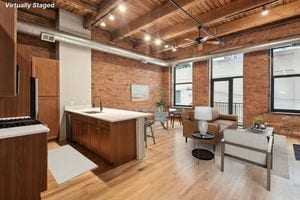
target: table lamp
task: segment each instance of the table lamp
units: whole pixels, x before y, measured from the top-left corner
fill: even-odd
[[[197,120],[199,120],[198,127],[201,135],[206,135],[208,127],[206,120],[212,120],[212,114],[211,107],[200,106],[196,106],[198,107],[195,107],[194,118]]]

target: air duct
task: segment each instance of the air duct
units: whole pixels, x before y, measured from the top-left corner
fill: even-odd
[[[150,63],[161,66],[168,67],[168,62],[167,62],[163,60],[148,56],[130,51],[109,45],[104,44],[71,34],[56,30],[51,29],[26,22],[20,22],[20,20],[17,24],[17,28],[19,32],[31,35],[40,37],[42,33],[46,34],[50,34],[54,36],[55,41],[64,42],[80,46],[89,48],[107,53],[113,54],[124,57],[134,59],[139,61],[143,61],[145,63]]]
[[[254,46],[238,48],[234,49],[221,51],[217,53],[196,57],[187,58],[175,60],[169,62],[170,65],[191,62],[195,62],[212,59],[213,58],[242,53],[246,53],[270,49],[276,47],[282,46],[289,45],[300,42],[300,35],[295,35],[297,36],[293,36],[280,39],[276,40],[269,41],[262,44],[254,45]]]

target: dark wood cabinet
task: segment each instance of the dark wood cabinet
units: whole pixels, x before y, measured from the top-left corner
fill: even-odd
[[[88,119],[85,117],[78,115],[73,115],[71,119],[72,127],[72,139],[76,142],[86,147],[89,146],[90,141],[90,137],[88,133]]]
[[[29,135],[10,138],[0,139],[0,199],[6,200],[11,199],[18,199],[31,200],[40,199],[40,192],[47,190],[47,133],[39,133],[37,134]]]
[[[115,166],[125,163],[136,158],[136,124],[135,120],[128,120],[120,122],[109,122],[81,115],[75,114],[71,114],[72,132],[72,140],[88,149]]]
[[[50,59],[46,58],[36,57],[32,57],[32,76],[38,78],[38,96],[39,106],[38,119],[44,123],[47,124],[50,130],[48,137],[48,139],[55,139],[58,137],[59,125],[59,69],[59,65],[57,60]]]
[[[57,136],[59,129],[59,125],[58,127],[59,121],[59,99],[54,97],[39,97],[38,105],[39,109],[39,114],[38,116],[39,120],[47,124],[50,130],[51,130],[49,133],[48,138],[57,138]]]
[[[99,148],[100,150],[99,155],[111,163],[113,163],[113,161],[111,149],[111,141],[110,135],[111,137],[110,129],[105,126],[102,125],[105,123],[102,123],[101,126],[100,139]]]
[[[5,3],[6,2],[0,1],[0,50],[1,48],[0,55],[0,97],[7,97],[16,96],[17,92],[17,83],[16,79],[17,79],[16,67],[17,63],[16,64],[17,54],[17,36],[16,38],[17,31],[16,27],[17,17],[17,12],[16,8],[6,8]]]

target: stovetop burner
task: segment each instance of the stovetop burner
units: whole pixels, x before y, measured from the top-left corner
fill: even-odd
[[[3,118],[0,118],[0,129],[3,128],[8,128],[24,126],[30,125],[41,124],[41,122],[37,120],[32,118],[29,116],[24,116],[22,117]]]

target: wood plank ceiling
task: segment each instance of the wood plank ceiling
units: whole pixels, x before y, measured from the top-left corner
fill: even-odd
[[[57,7],[71,12],[84,18],[84,27],[91,29],[100,29],[110,33],[111,41],[116,44],[120,41],[134,42],[135,47],[149,46],[155,53],[160,52],[169,51],[175,46],[179,48],[188,48],[195,43],[186,39],[193,40],[198,37],[198,25],[187,16],[183,12],[179,10],[167,0],[68,0],[30,0],[33,2],[55,2]],[[293,17],[300,16],[300,0],[173,0],[219,37],[277,21]],[[27,16],[29,12],[37,17],[42,17],[54,21],[57,15],[49,10],[29,10],[21,9],[20,11],[22,20],[30,21]],[[263,8],[269,10],[269,14],[265,16],[261,16],[261,12]],[[122,12],[118,9],[120,4],[126,7],[126,11]],[[155,44],[155,39],[161,39],[163,44],[157,45]],[[149,41],[145,41],[144,38],[147,34],[153,38]],[[205,32],[201,31],[201,37],[207,36]],[[109,19],[110,14],[114,16],[114,20]],[[209,39],[215,40],[210,34]],[[170,47],[163,47],[166,43]],[[207,42],[208,45],[214,42]],[[102,23],[106,24],[105,28]],[[16,0],[13,2],[21,2]]]

